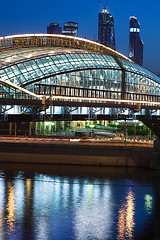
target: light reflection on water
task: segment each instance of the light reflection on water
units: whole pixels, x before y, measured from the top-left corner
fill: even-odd
[[[119,211],[118,218],[118,235],[117,239],[127,239],[125,238],[133,239],[134,228],[135,222],[133,221],[135,221],[134,217],[135,213],[135,200],[133,191],[130,188],[129,191],[122,203],[122,204]]]
[[[15,208],[16,210],[15,201],[15,196],[14,189],[13,185],[9,182],[7,185],[8,191],[8,199],[6,207],[7,213],[7,222],[9,230],[8,232],[11,233],[13,230],[14,232],[15,220]]]
[[[0,239],[32,239],[49,240],[55,239],[59,240],[64,239],[73,239],[82,240],[89,239],[94,240],[109,239],[153,239],[146,236],[153,236],[153,227],[150,223],[154,222],[154,217],[156,197],[156,192],[154,187],[150,178],[145,182],[135,177],[128,180],[129,175],[126,177],[121,175],[112,177],[107,170],[101,176],[101,170],[97,168],[98,175],[90,174],[87,178],[87,174],[81,175],[80,166],[79,169],[74,175],[64,171],[60,176],[57,169],[50,174],[33,171],[31,173],[23,171],[12,171],[2,170],[0,176]]]

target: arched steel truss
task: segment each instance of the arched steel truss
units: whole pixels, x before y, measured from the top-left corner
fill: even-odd
[[[37,47],[42,47],[46,46],[53,47],[53,46],[60,47],[58,46],[65,47],[71,47],[76,49],[78,48],[91,51],[97,52],[102,54],[113,55],[119,56],[130,61],[132,61],[131,60],[122,54],[110,48],[96,42],[89,40],[77,37],[63,35],[53,34],[24,34],[20,35],[14,35],[2,37],[0,37],[0,51],[4,51],[9,50],[20,48]]]

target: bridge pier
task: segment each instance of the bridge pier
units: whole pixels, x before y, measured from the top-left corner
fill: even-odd
[[[160,117],[158,116],[153,116],[148,112],[150,111],[146,111],[146,115],[142,116],[137,116],[137,119],[141,121],[154,132],[157,137],[158,138],[154,141],[154,145],[153,150],[151,156],[150,165],[150,169],[160,170]]]
[[[151,156],[150,167],[151,169],[160,170],[160,140],[158,137],[154,142],[153,152],[152,152]]]

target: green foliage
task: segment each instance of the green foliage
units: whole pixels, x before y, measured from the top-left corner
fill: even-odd
[[[144,136],[149,134],[150,133],[150,129],[146,126],[145,125],[139,126],[137,123],[136,126],[136,132],[135,130],[135,126],[133,125],[126,125],[127,133],[129,136],[138,135]],[[108,123],[107,126],[113,127],[117,127],[117,130],[121,130],[121,131],[125,132],[125,124],[120,124],[116,125],[115,123]],[[155,133],[151,132],[152,135]]]
[[[133,124],[126,124],[127,135],[130,136],[137,135],[144,136],[149,134],[151,130],[146,126],[144,125],[140,126],[139,124],[136,124],[136,132],[135,129],[135,125]],[[117,128],[117,131],[121,131],[125,132],[125,123],[121,123],[116,125],[114,122],[112,122],[107,124],[107,127],[111,128],[109,129],[115,132]],[[94,128],[101,128],[101,124],[100,124],[95,123],[91,125],[94,125]],[[86,125],[85,127],[87,128],[91,128],[90,125]],[[154,133],[151,132],[152,136]],[[112,128],[114,129],[111,129]]]

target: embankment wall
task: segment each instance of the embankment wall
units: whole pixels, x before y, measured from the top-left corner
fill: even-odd
[[[137,167],[150,168],[150,162],[152,151],[152,147],[132,146],[116,146],[96,145],[82,144],[62,143],[58,144],[28,143],[0,142],[0,162],[37,163],[55,164],[90,165],[110,166]]]

